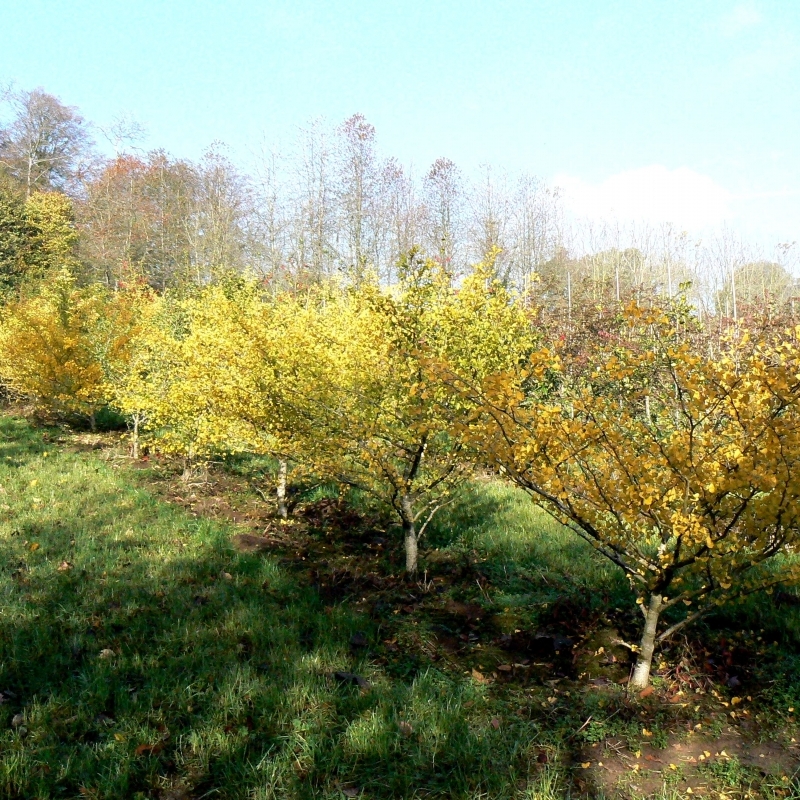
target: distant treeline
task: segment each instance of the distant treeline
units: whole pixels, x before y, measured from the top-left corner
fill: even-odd
[[[735,318],[754,309],[791,307],[798,286],[792,274],[793,245],[783,244],[766,258],[728,231],[701,243],[672,226],[642,227],[595,226],[567,221],[557,190],[531,174],[513,177],[487,166],[469,180],[451,160],[441,157],[419,175],[378,151],[375,128],[359,113],[333,128],[317,122],[300,131],[288,149],[261,153],[249,174],[232,162],[222,145],[213,145],[197,163],[157,150],[144,153],[135,146],[143,134],[138,125],[122,118],[105,130],[86,122],[78,111],[41,89],[4,92],[0,115],[0,281],[7,292],[43,274],[56,263],[68,266],[82,282],[101,282],[112,289],[136,279],[158,290],[190,284],[205,284],[227,271],[253,272],[281,289],[306,286],[339,274],[355,282],[371,271],[386,285],[397,280],[397,265],[414,246],[443,264],[456,280],[473,264],[496,252],[497,275],[505,284],[530,294],[539,304],[566,312],[643,292],[674,295],[683,289],[702,312]],[[95,143],[102,134],[113,146],[115,157],[102,157]]]

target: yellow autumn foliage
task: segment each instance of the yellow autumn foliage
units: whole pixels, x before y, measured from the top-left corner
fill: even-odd
[[[690,342],[681,340],[668,314],[631,307],[627,312],[627,339],[598,343],[592,351],[592,368],[582,381],[570,383],[569,376],[579,369],[566,358],[540,353],[538,366],[560,373],[564,391],[533,403],[517,389],[525,376],[514,370],[494,377],[482,387],[483,412],[480,444],[488,459],[552,513],[625,571],[645,613],[645,624],[634,686],[646,686],[654,644],[720,603],[747,592],[800,577],[796,561],[777,558],[800,543],[800,351],[796,329],[754,339],[738,331],[713,358],[700,355]],[[680,603],[696,609],[662,630],[656,629],[662,613]]]
[[[121,294],[112,294],[98,286],[78,287],[69,271],[63,268],[43,284],[39,292],[8,303],[4,308],[0,328],[0,380],[12,391],[28,398],[41,408],[60,414],[73,415],[87,419],[93,424],[97,411],[109,404],[112,393],[111,382],[127,357],[128,346],[135,333],[137,322],[131,298]]]

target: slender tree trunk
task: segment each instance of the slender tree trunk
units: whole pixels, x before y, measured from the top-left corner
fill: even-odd
[[[182,476],[182,482],[188,483],[191,481],[194,475],[194,457],[193,448],[189,448],[188,452],[184,457],[184,468]]]
[[[89,415],[89,420],[90,428],[92,432],[96,432],[96,416],[94,411]]]
[[[662,606],[662,594],[652,594],[645,615],[645,625],[640,644],[640,650],[633,676],[629,685],[632,691],[641,691],[649,685],[651,665],[654,652],[658,621]]]
[[[131,455],[133,459],[139,459],[139,415],[135,414],[133,418],[133,428],[131,442]]]
[[[279,459],[279,465],[278,478],[276,494],[277,496],[277,506],[279,518],[287,519],[288,513],[286,500],[287,490],[287,479],[288,467],[286,459]]]
[[[405,552],[406,560],[406,572],[411,575],[415,574],[417,570],[418,548],[418,541],[413,512],[413,508],[411,498],[406,494],[401,500],[401,514],[403,526]]]

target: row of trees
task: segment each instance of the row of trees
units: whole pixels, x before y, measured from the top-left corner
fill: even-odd
[[[356,281],[317,282],[303,291],[281,291],[233,271],[193,291],[156,293],[144,283],[114,291],[100,284],[81,285],[66,269],[50,274],[37,290],[7,304],[0,330],[0,378],[6,386],[52,411],[94,419],[101,409],[112,408],[129,422],[134,450],[145,436],[150,446],[183,458],[188,471],[206,459],[233,452],[271,453],[283,463],[277,485],[284,498],[287,461],[319,476],[362,491],[393,516],[402,537],[408,574],[417,571],[419,541],[431,516],[444,510],[460,483],[479,468],[508,478],[625,572],[644,615],[633,687],[644,688],[656,644],[722,602],[799,577],[794,553],[800,532],[800,330],[773,318],[760,327],[737,324],[724,335],[705,326],[682,299],[614,305],[573,320],[571,335],[544,323],[529,298],[508,290],[492,259],[479,263],[457,284],[442,264],[413,250],[397,265],[397,281],[389,288],[368,271]]]
[[[76,232],[73,249],[79,279],[112,287],[141,278],[155,289],[205,283],[224,270],[252,271],[269,279],[276,288],[301,287],[342,274],[359,281],[370,270],[385,284],[396,282],[398,260],[414,246],[420,246],[456,277],[494,251],[498,277],[507,285],[529,294],[534,302],[570,314],[586,307],[620,299],[634,291],[676,296],[682,284],[692,283],[692,299],[704,313],[737,319],[756,308],[779,307],[792,302],[798,288],[792,273],[796,249],[787,243],[766,257],[726,230],[706,242],[696,242],[672,226],[648,227],[578,224],[564,215],[558,190],[529,175],[513,177],[486,166],[469,180],[450,159],[440,158],[420,174],[379,153],[375,128],[358,113],[334,128],[316,122],[300,132],[295,141],[255,156],[250,174],[240,170],[217,144],[196,163],[158,151],[143,153],[135,147],[142,130],[124,119],[103,130],[87,124],[78,112],[42,90],[5,91],[0,118],[0,205],[23,203],[37,193],[58,192],[72,203],[67,211]],[[25,241],[6,237],[4,247],[13,251],[12,261],[25,260]],[[113,145],[114,157],[102,158],[91,136],[103,136]],[[8,258],[0,263],[0,275],[6,285],[18,285],[21,275],[7,268]]]

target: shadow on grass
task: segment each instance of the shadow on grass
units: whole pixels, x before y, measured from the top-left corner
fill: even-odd
[[[355,603],[324,605],[318,592],[270,557],[237,553],[230,547],[232,528],[197,518],[158,500],[142,486],[142,475],[116,468],[97,454],[58,451],[48,439],[52,435],[0,416],[0,796],[11,798],[342,798],[556,798],[568,792],[564,779],[590,738],[576,734],[589,714],[599,735],[624,722],[637,737],[643,724],[638,709],[585,686],[579,693],[480,681],[427,662],[409,681],[386,663],[382,619],[360,614]],[[526,498],[500,485],[473,486],[432,528],[426,544],[452,561],[462,560],[492,584],[492,603],[523,615],[530,627],[563,597],[589,613],[631,602],[618,575],[578,540],[537,512]],[[741,614],[794,629],[800,617],[785,600],[783,610],[763,612],[772,601],[754,598]],[[772,684],[775,703],[794,706],[792,687],[781,679]],[[424,622],[408,616],[408,634],[421,634]],[[782,652],[788,660],[798,640],[791,633]],[[336,671],[354,674],[370,682],[364,688]],[[482,585],[469,579],[479,600]]]
[[[235,553],[230,546],[230,529],[188,515],[153,498],[131,475],[92,455],[55,451],[39,432],[16,420],[0,417],[0,693],[0,795],[7,798],[124,797],[339,798],[363,790],[368,797],[522,797],[536,774],[544,721],[529,717],[499,718],[495,699],[477,682],[429,669],[408,683],[390,679],[374,662],[375,624],[345,606],[323,607],[315,590],[301,586],[270,558]],[[370,681],[368,689],[337,680],[334,671],[354,672]],[[349,645],[355,632],[363,633],[369,645],[355,650]]]

